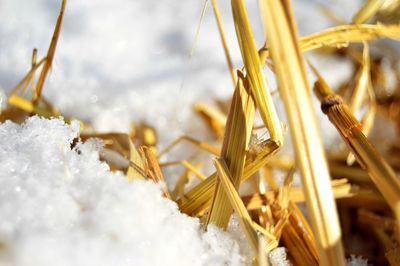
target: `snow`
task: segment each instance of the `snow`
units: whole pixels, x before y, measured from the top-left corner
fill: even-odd
[[[269,256],[271,263],[272,266],[291,266],[292,264],[287,260],[287,256],[286,249],[282,247],[272,250]]]
[[[367,260],[362,258],[361,256],[357,256],[351,255],[351,256],[347,261],[347,266],[369,266],[368,262]]]
[[[274,266],[292,266],[292,264],[287,258],[287,251],[284,247],[280,247],[271,251],[269,255],[271,265]],[[357,256],[351,255],[349,259],[347,259],[347,266],[368,266],[371,264],[368,264],[368,260],[364,259],[360,256]]]
[[[79,143],[71,150],[71,142],[78,137],[79,124],[75,122],[68,126],[58,119],[49,120],[32,117],[22,125],[6,122],[0,125],[0,201],[0,265],[154,265],[242,265],[246,259],[240,254],[238,244],[227,234],[211,226],[207,232],[202,231],[198,220],[180,213],[175,203],[162,197],[159,185],[150,182],[136,181],[129,183],[121,173],[113,173],[105,163],[99,161],[100,142],[94,140],[84,143]]]

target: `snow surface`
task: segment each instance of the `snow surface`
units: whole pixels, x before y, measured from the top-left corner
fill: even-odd
[[[202,231],[198,220],[180,213],[176,204],[162,197],[159,186],[151,182],[135,181],[131,183],[120,173],[109,172],[109,166],[99,160],[99,151],[101,144],[97,141],[81,142],[71,149],[71,141],[78,137],[79,124],[66,125],[60,119],[48,120],[32,117],[22,125],[7,122],[0,125],[0,265],[126,265],[243,265],[246,259],[240,255],[238,244],[227,234],[212,226],[206,233]]]
[[[292,266],[292,264],[287,259],[286,249],[282,247],[281,247],[273,250],[269,255],[270,261],[272,266]]]

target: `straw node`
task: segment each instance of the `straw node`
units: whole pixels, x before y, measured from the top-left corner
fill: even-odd
[[[327,96],[322,100],[321,105],[321,110],[322,110],[324,114],[328,114],[330,108],[331,108],[336,105],[343,104],[344,102],[341,96],[340,96],[336,94],[332,94]]]

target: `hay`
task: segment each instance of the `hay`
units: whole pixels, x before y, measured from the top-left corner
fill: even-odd
[[[360,24],[369,21],[380,20],[384,12],[389,12],[392,18],[397,16],[385,1],[368,1],[353,17],[351,24],[338,26],[299,38],[289,0],[262,0],[260,6],[261,16],[268,37],[262,49],[257,49],[247,13],[243,0],[231,0],[233,18],[243,63],[243,69],[235,70],[232,61],[217,0],[211,0],[229,71],[235,88],[228,113],[203,103],[197,103],[193,108],[204,120],[209,131],[213,133],[218,144],[214,145],[185,135],[178,138],[162,151],[157,152],[157,132],[150,125],[142,124],[133,128],[129,134],[117,133],[100,134],[92,131],[90,125],[81,120],[81,136],[83,140],[95,137],[103,140],[107,154],[104,159],[113,170],[125,171],[128,180],[147,179],[156,182],[165,182],[163,168],[179,164],[185,168],[171,192],[164,186],[163,191],[164,196],[177,202],[181,211],[190,215],[200,217],[206,228],[210,223],[226,229],[232,213],[236,213],[259,265],[268,265],[267,253],[279,245],[285,246],[290,260],[297,265],[345,265],[345,254],[353,252],[349,247],[352,226],[359,228],[358,234],[365,234],[367,238],[377,240],[384,251],[368,258],[375,262],[398,264],[400,237],[400,181],[393,167],[395,163],[386,160],[374,147],[367,137],[373,128],[378,109],[392,110],[399,99],[379,99],[376,87],[379,83],[379,63],[373,62],[371,55],[371,41],[380,38],[400,39],[400,24]],[[311,101],[311,92],[304,64],[303,53],[320,48],[320,57],[353,44],[362,42],[363,50],[356,46],[340,51],[359,65],[348,106],[339,94],[331,90],[315,67],[310,65],[317,77],[314,89],[322,104],[321,108],[340,133],[354,157],[344,150],[342,156],[336,157],[324,150]],[[31,68],[11,92],[8,98],[9,107],[0,114],[1,122],[9,119],[20,122],[29,116],[60,117],[61,113],[43,97],[44,84],[52,64],[61,29],[66,1],[63,0],[49,49],[45,58],[37,61],[37,50],[33,51]],[[276,77],[279,91],[286,109],[296,157],[287,159],[279,156],[280,149],[284,144],[283,129],[277,114],[263,69],[268,62]],[[216,171],[208,177],[202,173],[201,167],[205,162],[193,162],[190,157],[172,162],[166,162],[161,159],[184,140],[218,158],[214,161]],[[271,138],[252,141],[253,131],[260,127],[254,125],[254,118],[257,110]],[[254,193],[242,196],[238,193],[241,183],[250,179],[254,185]],[[288,172],[284,184],[279,186],[270,173],[277,169]],[[291,188],[294,169],[300,170],[303,188]],[[187,192],[186,185],[192,174],[201,182]],[[311,226],[297,205],[301,202],[306,202]],[[368,110],[359,123],[353,114],[367,107]],[[196,32],[197,38],[207,5],[207,0],[202,11],[199,25]],[[31,100],[26,96],[29,88],[33,94]],[[351,216],[352,210],[357,210],[357,218]],[[365,224],[373,229],[366,233]],[[399,118],[392,113],[388,111],[390,117]],[[38,81],[34,76],[40,70]],[[64,117],[67,122],[72,120],[68,117]],[[400,77],[397,85],[400,90]]]

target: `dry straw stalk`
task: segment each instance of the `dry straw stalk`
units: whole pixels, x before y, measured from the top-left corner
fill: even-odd
[[[231,76],[233,83],[234,86],[236,86],[237,78],[229,51],[224,29],[217,0],[213,0],[211,1],[218,28],[225,55],[227,63]]]
[[[283,135],[279,120],[271,97],[270,90],[265,78],[262,65],[258,54],[245,7],[243,0],[231,0],[232,8],[235,26],[237,37],[241,51],[242,57],[247,75],[247,79],[250,86],[251,93],[258,108],[263,121],[269,131],[271,140],[276,143],[278,147],[283,146]]]
[[[314,112],[312,107],[310,91],[305,73],[303,59],[297,39],[297,30],[295,26],[289,1],[265,0],[266,10],[265,16],[268,35],[268,45],[270,49],[278,82],[279,89],[283,100],[290,127],[296,155],[296,163],[300,171],[310,217],[317,241],[320,258],[322,265],[345,265],[343,248],[341,242],[341,235],[336,208],[333,196],[327,164],[323,150]]]
[[[240,73],[238,80],[237,87],[234,93],[230,111],[228,115],[226,129],[221,154],[221,156],[225,161],[228,166],[234,186],[238,188],[240,184],[246,158],[246,153],[251,134],[253,124],[255,108],[253,100],[244,86],[243,81],[243,77]],[[208,217],[207,224],[212,223],[222,228],[226,228],[230,218],[232,211],[227,197],[218,180],[214,189],[214,195],[211,208]]]
[[[314,68],[318,78],[314,88],[321,102],[321,108],[338,130],[344,140],[355,156],[360,165],[367,171],[373,181],[395,213],[396,219],[400,224],[400,181],[391,167],[364,135],[362,131],[362,126],[350,111],[348,107],[340,96],[333,92]]]
[[[388,25],[378,24],[374,25],[370,24],[358,24],[356,25],[342,25],[326,29],[320,32],[308,35],[300,38],[299,43],[300,49],[304,52],[313,50],[324,47],[333,47],[338,48],[347,46],[351,43],[357,43],[370,40],[374,40],[380,38],[400,39],[400,25]],[[260,59],[263,63],[270,56],[269,52],[268,43],[266,43],[264,47],[260,51]]]
[[[378,12],[381,7],[387,0],[368,0],[362,7],[353,17],[352,19],[352,23],[357,24],[363,23],[365,22],[374,15]]]
[[[238,217],[240,225],[241,225],[245,233],[250,245],[256,255],[259,249],[258,242],[258,237],[256,232],[251,225],[252,224],[252,220],[237,191],[237,190],[232,182],[232,177],[230,176],[228,167],[225,162],[222,158],[217,158],[214,162],[217,172],[218,177],[227,196],[231,205]]]
[[[45,61],[37,83],[36,90],[34,91],[33,100],[36,101],[40,98],[43,86],[48,73],[51,67],[55,52],[59,36],[61,29],[66,4],[66,0],[62,0],[60,11],[56,24],[52,39],[47,53],[46,59]]]

